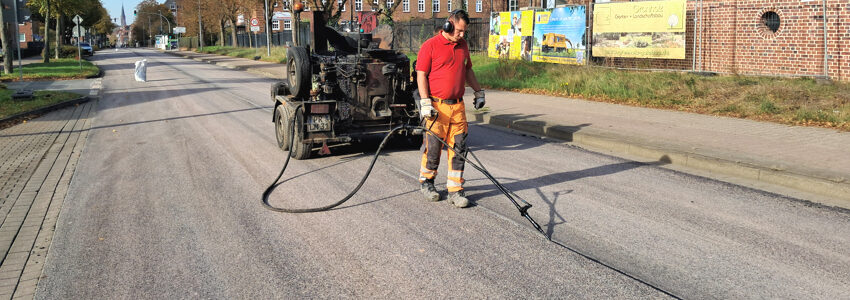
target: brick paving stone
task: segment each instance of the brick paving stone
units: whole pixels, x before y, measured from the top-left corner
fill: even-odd
[[[59,213],[67,191],[91,124],[90,118],[94,113],[94,101],[52,113],[27,123],[0,130],[0,158],[4,158],[0,166],[0,179],[4,179],[0,187],[0,227],[0,299],[32,299],[34,295],[52,239]],[[13,151],[20,154],[9,153]]]

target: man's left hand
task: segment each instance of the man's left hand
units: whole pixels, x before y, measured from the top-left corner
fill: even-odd
[[[474,93],[474,108],[477,110],[483,108],[485,104],[485,93],[483,89],[480,90],[475,92]]]

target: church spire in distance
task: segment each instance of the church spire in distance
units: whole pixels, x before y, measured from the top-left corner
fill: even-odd
[[[123,4],[122,2],[121,22],[121,28],[126,28],[126,19]]]

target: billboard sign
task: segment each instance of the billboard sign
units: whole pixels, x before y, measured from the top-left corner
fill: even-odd
[[[667,0],[664,1],[623,2],[601,3],[594,5],[593,28],[593,56],[604,57],[661,58],[672,59],[685,59],[685,46],[686,0]]]
[[[523,52],[524,43],[530,41],[533,31],[534,11],[529,10],[525,11],[516,11],[492,13],[490,20],[490,28],[488,48],[488,56],[495,58],[506,58],[515,59],[524,58],[530,61],[530,46]]]
[[[544,11],[537,11],[534,17],[534,32],[533,37],[530,41],[533,61],[569,64],[584,64],[586,53],[586,28],[587,18],[585,6],[567,6]]]

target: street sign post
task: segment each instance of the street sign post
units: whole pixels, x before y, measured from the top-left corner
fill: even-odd
[[[73,19],[73,21],[76,25],[77,40],[78,52],[78,59],[80,71],[82,72],[82,67],[81,62],[82,58],[81,53],[81,47],[80,42],[81,44],[80,24],[81,24],[83,20],[79,15],[75,15]]]
[[[257,18],[252,18],[250,21],[251,28],[249,29],[253,32],[257,32],[260,30],[259,21]]]
[[[250,21],[250,29],[252,33],[252,37],[254,41],[254,46],[257,46],[256,31],[257,33],[260,29],[259,22],[258,18],[252,18]]]

